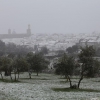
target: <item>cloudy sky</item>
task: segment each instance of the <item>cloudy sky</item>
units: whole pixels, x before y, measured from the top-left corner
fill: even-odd
[[[19,33],[22,32],[26,32],[27,26],[29,24],[31,25],[32,33],[91,33],[95,31],[98,32],[100,32],[100,0],[0,0],[0,33],[7,33],[8,29],[11,28],[13,32],[13,30],[14,30]]]

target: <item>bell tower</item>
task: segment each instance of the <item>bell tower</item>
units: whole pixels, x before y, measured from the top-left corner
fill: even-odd
[[[8,34],[11,34],[11,29],[8,29]]]
[[[27,34],[31,34],[30,24],[28,25]]]

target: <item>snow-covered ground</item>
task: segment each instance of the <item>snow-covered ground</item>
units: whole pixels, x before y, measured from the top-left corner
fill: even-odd
[[[32,75],[33,79],[28,79],[28,75],[26,72],[23,76],[23,74],[19,77],[22,78],[20,83],[8,83],[0,82],[0,100],[91,100],[91,98],[98,98],[98,100],[100,100],[100,93],[98,92],[56,92],[51,89],[53,88],[62,88],[69,87],[69,82],[62,82],[60,81],[65,81],[65,79],[61,79],[61,76],[57,76],[52,74],[41,74],[38,76]],[[86,88],[91,89],[100,90],[100,78],[92,78],[90,79],[83,79],[82,83],[81,84],[80,88]],[[73,79],[73,81],[75,81],[74,82],[79,80]],[[24,78],[25,76],[25,80]]]

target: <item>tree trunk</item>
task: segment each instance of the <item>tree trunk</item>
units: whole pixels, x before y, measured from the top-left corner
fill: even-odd
[[[18,80],[19,78],[19,71],[18,73]]]
[[[81,75],[81,77],[78,83],[78,89],[80,85],[80,84],[83,79],[83,75]]]
[[[70,89],[72,87],[72,83],[70,78],[69,75],[67,76],[70,83]]]
[[[37,72],[37,77],[38,75],[38,70]]]
[[[10,78],[12,82],[12,76],[10,74]]]
[[[3,77],[2,72],[0,73],[1,75],[2,81],[3,79]]]
[[[84,74],[85,70],[86,69],[82,69],[81,76],[78,83],[77,87],[79,88],[80,84],[83,79]],[[83,65],[84,65],[84,64],[83,63]],[[83,67],[82,66],[82,68],[83,68]]]
[[[29,71],[29,77],[31,80],[31,73]]]
[[[15,73],[15,82],[16,80],[16,71]]]
[[[8,72],[9,71],[5,70],[5,76],[8,76]]]
[[[69,80],[68,75],[65,75],[65,78],[67,79],[67,83]]]

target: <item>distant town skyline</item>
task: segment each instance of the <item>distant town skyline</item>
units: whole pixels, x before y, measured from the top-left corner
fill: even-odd
[[[37,33],[91,33],[95,31],[100,33],[100,0],[5,0],[1,0],[0,3],[0,34],[7,34],[9,27],[13,32],[13,30],[17,32],[15,33],[25,33],[27,30],[27,25],[30,24],[31,26],[32,34]]]

